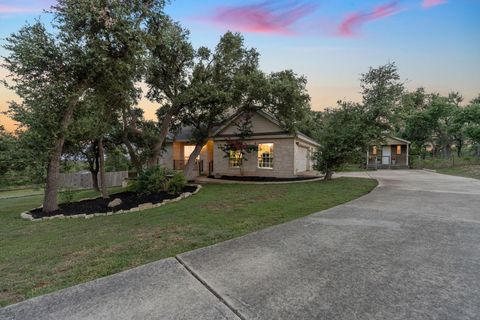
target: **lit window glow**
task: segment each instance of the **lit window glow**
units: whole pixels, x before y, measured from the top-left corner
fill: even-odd
[[[398,145],[396,149],[396,153],[397,155],[401,155],[401,145]]]
[[[242,162],[242,155],[241,151],[235,150],[230,150],[229,153],[229,167],[233,168],[237,168],[241,166]]]
[[[274,144],[272,143],[266,143],[264,144],[259,144],[258,147],[258,167],[261,168],[273,168],[274,154]]]

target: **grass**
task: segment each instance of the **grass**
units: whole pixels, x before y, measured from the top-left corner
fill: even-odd
[[[458,167],[462,167],[474,165],[480,165],[480,158],[476,157],[458,157],[453,155],[449,158],[432,158],[422,159],[416,156],[411,156],[410,160],[412,168],[417,169],[440,169]]]
[[[0,199],[13,198],[18,198],[27,196],[38,195],[43,195],[43,190],[41,189],[37,189],[28,188],[24,189],[8,190],[0,191]]]
[[[376,185],[376,181],[365,179],[341,178],[336,180],[282,185],[206,185],[199,194],[180,202],[142,212],[84,220],[76,219],[33,222],[20,219],[19,213],[41,204],[41,194],[28,197],[0,199],[0,307],[36,296],[112,274],[150,262],[216,243],[297,218],[347,202],[371,191]],[[91,191],[80,191],[74,196],[78,199],[96,195]]]
[[[437,169],[436,171],[439,173],[458,176],[480,179],[480,165],[469,165],[471,166],[454,167]]]
[[[362,168],[361,165],[357,164],[346,164],[337,170],[337,172],[361,172],[366,171],[365,168]]]

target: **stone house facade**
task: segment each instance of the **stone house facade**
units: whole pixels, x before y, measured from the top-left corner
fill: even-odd
[[[225,176],[246,176],[284,178],[293,178],[313,170],[314,163],[313,156],[318,146],[317,142],[300,132],[290,133],[284,130],[281,125],[270,115],[261,111],[257,111],[250,117],[252,134],[242,141],[249,145],[255,146],[258,150],[246,153],[244,158],[237,152],[225,152],[223,147],[232,141],[239,140],[237,125],[243,116],[239,114],[232,117],[213,131],[208,141],[203,148],[197,160],[196,175],[201,175],[218,177]],[[188,128],[183,128],[181,132],[170,138],[165,147],[165,151],[159,158],[159,164],[172,169],[183,170],[195,146],[190,142],[191,132]]]

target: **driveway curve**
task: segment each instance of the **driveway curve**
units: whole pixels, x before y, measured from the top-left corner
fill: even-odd
[[[480,319],[480,181],[422,171],[375,171],[367,174],[379,181],[379,186],[370,194],[346,204],[291,222],[210,247],[183,254],[179,258],[187,267],[245,319]]]
[[[422,171],[378,171],[359,174],[377,179],[380,185],[368,195],[346,204],[293,221],[212,246],[180,255],[175,259],[168,259],[41,297],[35,298],[0,310],[0,319],[257,319],[480,319],[480,181]]]

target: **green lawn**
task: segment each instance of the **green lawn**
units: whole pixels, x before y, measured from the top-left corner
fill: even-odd
[[[17,198],[34,195],[43,195],[43,189],[39,189],[27,188],[25,189],[20,189],[6,190],[0,191],[0,199],[13,198]]]
[[[480,165],[472,165],[470,166],[466,166],[447,168],[438,169],[436,170],[439,174],[440,173],[459,176],[472,178],[479,179],[480,179]]]
[[[346,164],[337,170],[337,172],[362,172],[367,170],[363,168],[362,169],[361,165],[357,164]]]
[[[160,259],[243,235],[273,225],[297,218],[347,202],[371,191],[377,184],[375,180],[346,178],[336,180],[280,185],[207,185],[196,195],[182,201],[162,207],[141,212],[83,220],[75,219],[32,222],[20,219],[19,213],[41,204],[41,195],[18,198],[0,199],[0,307],[39,295],[108,275]],[[77,199],[95,195],[90,191],[83,191],[76,194]]]

